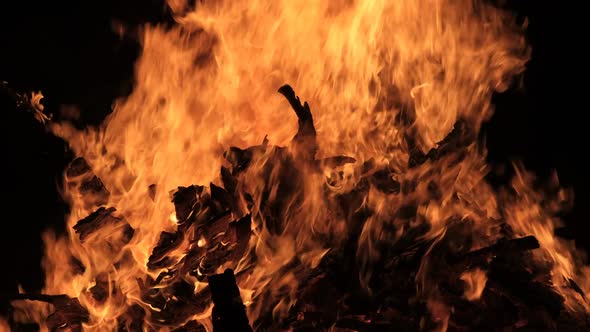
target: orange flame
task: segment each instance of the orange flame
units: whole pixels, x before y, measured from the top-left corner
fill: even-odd
[[[461,279],[466,283],[466,287],[464,293],[465,298],[470,301],[476,300],[480,298],[484,290],[486,285],[487,279],[485,272],[478,268],[474,269],[475,270],[465,272],[461,275]]]
[[[502,217],[520,235],[534,234],[542,244],[536,259],[549,261],[553,267],[553,282],[559,287],[564,279],[581,275],[574,247],[553,236],[556,206],[532,188],[531,178],[520,170],[512,185],[517,196],[508,191],[497,193],[484,179],[488,171],[484,148],[472,142],[435,160],[413,161],[415,153],[426,154],[454,129],[467,138],[477,135],[483,122],[492,115],[491,94],[507,88],[513,76],[522,72],[530,52],[524,40],[523,31],[510,14],[484,3],[468,0],[357,0],[311,1],[266,0],[197,2],[195,9],[182,0],[168,0],[177,22],[176,27],[145,26],[142,37],[143,52],[136,66],[135,88],[131,95],[114,103],[113,112],[100,127],[80,131],[67,123],[51,123],[53,132],[67,141],[76,154],[84,158],[109,192],[108,197],[80,195],[80,175],[66,175],[66,196],[72,204],[68,230],[101,205],[117,208],[113,218],[124,219],[135,231],[129,242],[121,242],[122,230],[114,226],[101,230],[100,235],[82,242],[72,230],[65,239],[45,233],[46,255],[43,265],[47,274],[45,293],[77,297],[91,315],[85,331],[115,330],[120,316],[134,304],[153,310],[142,298],[139,280],[155,279],[162,270],[150,271],[146,265],[162,231],[174,232],[178,226],[169,192],[179,186],[220,181],[218,174],[229,146],[247,147],[257,145],[266,137],[274,145],[287,145],[297,129],[295,117],[276,90],[287,81],[312,107],[320,156],[345,155],[356,158],[356,165],[345,165],[336,172],[327,168],[318,173],[302,162],[295,162],[295,169],[305,176],[305,181],[294,182],[284,196],[276,148],[259,152],[245,174],[240,175],[240,189],[252,195],[252,208],[239,201],[240,209],[252,211],[252,235],[247,253],[234,268],[238,274],[244,272],[238,279],[251,321],[268,311],[279,320],[297,299],[298,271],[288,265],[296,259],[304,268],[314,269],[329,250],[336,248],[350,230],[330,199],[349,191],[367,177],[359,165],[369,160],[394,171],[401,186],[399,193],[384,193],[372,187],[356,208],[375,211],[359,231],[361,235],[356,253],[362,280],[369,279],[383,243],[393,246],[405,233],[428,223],[430,230],[415,241],[431,241],[431,250],[451,228],[451,221],[469,223],[472,241],[468,246],[473,250],[493,244],[500,236],[499,229]],[[446,329],[451,311],[441,298],[430,276],[437,268],[429,250],[416,278],[420,296],[424,297],[441,330]],[[283,229],[269,229],[261,205],[265,191],[271,192],[267,200],[281,202]],[[487,277],[476,269],[461,276],[467,283],[465,297],[471,301],[480,297]],[[99,280],[117,289],[102,303],[97,303],[89,291]],[[191,243],[185,238],[171,256],[180,262]],[[560,288],[572,308],[580,305],[579,296],[564,287]],[[210,306],[194,317],[210,329]],[[68,264],[74,256],[86,269],[81,273]],[[41,322],[48,312],[39,310],[30,318]],[[206,246],[208,238],[195,238],[197,247]],[[192,279],[197,294],[204,288],[200,281]],[[464,123],[468,131],[459,131],[457,123]],[[580,279],[587,295],[589,282]]]

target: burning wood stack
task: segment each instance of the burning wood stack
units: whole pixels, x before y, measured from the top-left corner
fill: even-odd
[[[298,258],[288,262],[276,274],[277,279],[290,272],[297,278],[296,302],[289,307],[286,317],[276,317],[270,309],[249,322],[237,285],[248,276],[250,264],[235,273],[231,269],[219,274],[221,268],[234,268],[247,256],[255,260],[249,245],[255,227],[262,227],[275,234],[283,232],[286,226],[281,218],[285,200],[292,197],[305,176],[299,165],[318,173],[356,163],[355,159],[344,156],[316,159],[318,146],[312,114],[307,103],[302,104],[291,87],[287,85],[278,90],[289,102],[299,120],[299,128],[290,147],[270,146],[266,140],[260,145],[242,149],[232,147],[224,154],[229,166],[220,168],[223,186],[190,185],[178,187],[171,199],[176,211],[177,231],[162,233],[147,262],[147,269],[157,274],[157,278],[137,279],[143,297],[118,317],[118,331],[166,330],[175,331],[206,331],[194,317],[206,311],[213,302],[212,318],[214,331],[273,331],[282,330],[305,331],[420,331],[441,330],[456,331],[590,331],[590,317],[585,311],[574,310],[551,280],[552,266],[539,264],[531,255],[541,246],[535,236],[519,234],[506,222],[498,222],[500,235],[487,246],[475,246],[474,221],[463,218],[445,221],[445,229],[436,236],[427,236],[434,229],[432,224],[415,222],[421,216],[417,205],[397,206],[393,222],[385,224],[381,232],[400,235],[393,240],[372,242],[379,254],[368,269],[358,257],[368,222],[378,214],[362,202],[373,191],[386,196],[406,195],[425,184],[433,200],[442,194],[435,183],[399,182],[400,176],[391,168],[380,166],[371,160],[356,166],[362,176],[355,187],[330,197],[334,213],[346,221],[346,235],[343,241],[325,240],[329,250],[314,268],[306,268]],[[134,230],[114,208],[104,206],[110,193],[84,160],[80,158],[73,161],[66,174],[68,184],[86,197],[88,204],[101,207],[73,227],[81,242],[104,245],[114,252],[120,251],[135,235]],[[76,299],[61,295],[22,294],[13,300],[43,301],[51,304],[53,312],[45,319],[49,331],[82,331],[89,318],[89,310]],[[465,155],[460,153],[477,139],[465,121],[458,121],[451,133],[435,148],[424,154],[414,147],[409,135],[405,139],[412,152],[408,161],[408,170],[445,158],[452,152],[452,162],[459,162]],[[255,202],[241,184],[242,176],[263,154],[268,164],[260,175],[261,179],[278,178],[279,187],[265,187],[262,202]],[[97,304],[122,295],[118,285],[105,275],[97,275],[94,286],[86,290]],[[270,302],[263,308],[275,308],[281,300],[281,296],[265,294],[263,289],[255,300]],[[584,294],[574,280],[563,280],[567,287],[585,301]],[[398,119],[402,126],[410,127],[415,116],[409,111]],[[73,256],[71,261],[81,275],[86,267]],[[197,291],[191,278],[209,284]],[[24,331],[23,325],[11,320],[13,331]],[[328,179],[325,192],[337,180]],[[272,190],[280,199],[268,199]],[[116,266],[127,264],[124,257]]]

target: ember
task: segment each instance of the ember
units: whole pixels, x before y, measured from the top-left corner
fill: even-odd
[[[49,331],[382,331],[477,331],[481,330],[590,331],[587,267],[576,259],[579,253],[568,243],[553,235],[560,222],[557,216],[571,199],[554,178],[547,191],[536,188],[534,176],[518,165],[510,186],[496,191],[487,181],[486,152],[479,134],[482,123],[491,117],[490,94],[506,89],[514,75],[522,73],[530,52],[510,14],[493,6],[468,0],[410,1],[251,1],[247,4],[229,1],[187,3],[169,0],[178,25],[168,28],[147,26],[143,34],[143,54],[137,66],[135,92],[119,102],[101,127],[78,130],[68,123],[53,122],[43,113],[39,94],[20,99],[34,105],[35,117],[67,141],[78,156],[65,171],[64,185],[71,208],[68,238],[46,233],[46,286],[42,295],[23,292],[13,299],[6,325],[16,330],[32,322]]]

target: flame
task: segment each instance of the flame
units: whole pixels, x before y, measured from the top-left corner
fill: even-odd
[[[119,318],[136,304],[153,313],[159,310],[142,299],[141,284],[157,278],[163,269],[149,270],[146,264],[163,231],[174,234],[180,223],[169,194],[179,186],[207,183],[220,185],[219,168],[225,164],[224,153],[231,146],[244,148],[268,141],[274,146],[288,146],[297,129],[296,118],[276,89],[287,81],[311,106],[317,134],[318,158],[339,155],[353,156],[357,163],[345,165],[336,171],[327,167],[319,173],[303,161],[293,160],[294,180],[285,185],[282,150],[270,147],[256,153],[249,168],[239,177],[239,191],[252,195],[249,203],[242,197],[237,209],[252,212],[252,233],[245,256],[234,266],[251,322],[270,312],[275,320],[282,319],[297,300],[300,269],[314,269],[329,251],[337,249],[350,231],[360,233],[356,254],[361,280],[369,292],[373,266],[382,256],[383,244],[392,247],[406,234],[428,224],[429,230],[414,240],[431,245],[416,277],[416,285],[440,330],[446,330],[452,309],[443,301],[433,276],[438,271],[437,246],[460,225],[468,225],[470,243],[459,244],[475,251],[499,240],[501,222],[507,222],[517,234],[537,236],[542,248],[534,258],[551,263],[553,280],[573,308],[580,305],[579,296],[564,287],[563,279],[584,275],[574,247],[553,236],[560,202],[571,200],[561,191],[556,202],[547,201],[543,193],[534,189],[529,175],[519,168],[511,189],[498,192],[485,179],[488,169],[484,147],[474,142],[482,124],[492,116],[491,96],[494,91],[504,91],[524,68],[531,52],[524,40],[524,30],[510,14],[483,2],[464,0],[205,1],[192,6],[182,0],[168,0],[177,24],[173,27],[145,26],[141,37],[143,51],[136,65],[135,87],[130,96],[114,102],[113,111],[100,127],[78,130],[68,123],[50,123],[53,133],[65,139],[76,154],[88,162],[91,173],[65,175],[65,195],[71,205],[68,238],[45,233],[46,255],[43,263],[47,276],[44,293],[75,296],[89,312],[90,320],[83,327],[88,331],[116,330]],[[397,192],[384,192],[372,183],[367,195],[349,207],[353,212],[369,209],[374,213],[358,230],[346,223],[347,217],[335,208],[334,198],[366,181],[381,166],[396,174]],[[72,229],[77,222],[94,212],[98,206],[115,207],[112,218],[123,220],[134,230],[131,238],[124,242],[126,231],[115,223],[84,241]],[[454,130],[469,143],[433,159],[414,160],[416,155],[425,156]],[[480,297],[486,284],[485,274],[478,269],[456,276],[467,283],[464,296],[471,301]],[[280,205],[281,226],[270,227],[273,216],[265,215],[264,200]],[[192,239],[183,239],[170,255],[175,263],[184,260]],[[92,180],[95,174],[105,186],[91,195],[81,193],[81,183]],[[99,303],[89,291],[99,282],[108,286],[106,299]],[[211,330],[210,305],[193,317]],[[199,236],[193,240],[198,248],[210,246],[210,238]],[[24,318],[42,322],[48,311],[33,310],[34,316]],[[199,280],[188,278],[197,295],[204,287]],[[375,165],[367,172],[359,166],[371,162]],[[587,295],[588,278],[580,278]]]
[[[476,300],[480,298],[485,288],[487,280],[486,274],[482,269],[477,268],[471,271],[467,271],[462,274],[460,278],[466,283],[466,287],[464,293],[465,298],[470,301]]]

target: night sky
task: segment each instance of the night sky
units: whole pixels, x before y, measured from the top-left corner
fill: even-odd
[[[534,50],[524,78],[524,89],[513,89],[494,97],[496,111],[492,121],[484,127],[490,161],[495,165],[509,165],[511,160],[521,160],[529,168],[546,177],[555,168],[565,187],[573,187],[576,195],[574,211],[565,215],[569,231],[579,246],[590,249],[590,227],[587,222],[590,212],[590,192],[585,160],[590,126],[586,121],[587,103],[587,68],[589,60],[583,49],[588,38],[582,26],[585,22],[574,16],[583,11],[560,2],[525,0],[507,3],[520,16],[529,19],[528,38]],[[133,40],[120,40],[111,28],[113,18],[133,25],[148,22],[170,22],[162,2],[153,0],[104,1],[90,3],[70,1],[21,2],[2,3],[0,26],[0,81],[8,81],[13,88],[20,91],[42,90],[45,96],[44,105],[53,113],[62,105],[79,105],[83,111],[79,124],[98,123],[107,114],[113,99],[129,92],[132,84],[133,64],[140,48]],[[0,297],[16,292],[17,282],[29,290],[40,289],[43,279],[40,267],[42,249],[40,233],[49,226],[63,232],[66,207],[56,189],[64,167],[72,156],[66,150],[63,142],[49,134],[26,113],[16,109],[10,99],[1,93],[1,148],[2,178],[0,249]]]

